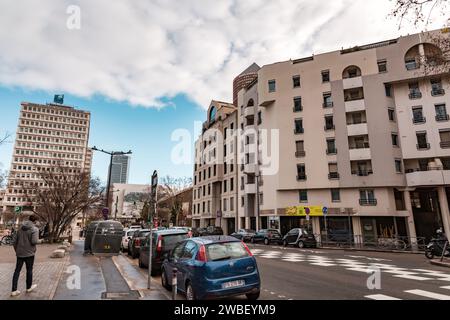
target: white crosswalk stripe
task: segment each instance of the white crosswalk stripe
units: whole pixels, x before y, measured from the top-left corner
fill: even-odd
[[[408,274],[404,274],[402,275],[393,275],[393,277],[408,279],[413,280],[419,281],[432,280],[432,278],[429,278],[418,276]]]
[[[416,295],[423,297],[440,300],[450,300],[450,296],[448,295],[441,294],[423,290],[416,289],[414,290],[408,290],[404,291],[404,292]]]
[[[450,286],[442,286],[439,288],[446,289],[450,290]]]
[[[376,300],[401,300],[401,299],[386,295],[380,294],[375,294],[373,295],[368,295],[364,297],[366,298]]]

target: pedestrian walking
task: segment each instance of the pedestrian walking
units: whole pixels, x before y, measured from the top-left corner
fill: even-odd
[[[33,267],[36,250],[36,245],[39,241],[39,230],[35,225],[37,220],[36,216],[32,215],[22,225],[14,236],[13,239],[13,244],[16,254],[17,260],[12,282],[12,289],[11,296],[17,296],[21,294],[17,289],[19,277],[21,271],[24,263],[26,266],[26,292],[31,292],[38,286],[32,282],[33,274]]]

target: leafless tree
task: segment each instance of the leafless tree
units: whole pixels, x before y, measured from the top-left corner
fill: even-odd
[[[7,132],[4,135],[0,136],[0,144],[1,146],[3,144],[11,141],[7,140],[11,137],[11,133]]]
[[[0,188],[4,188],[6,185],[8,173],[9,172],[5,171],[0,170]]]
[[[447,11],[449,3],[449,0],[395,0],[395,4],[393,9],[391,15],[399,19],[399,28],[401,28],[404,21],[410,21],[417,27],[427,27],[433,20],[433,15],[440,15],[446,18],[449,18],[449,12]]]
[[[182,213],[182,205],[181,200],[176,197],[176,194],[187,188],[192,187],[192,178],[188,177],[175,178],[168,175],[160,179],[161,182],[158,189],[158,208],[159,212],[163,212],[163,211],[168,213],[168,220],[173,223],[177,224],[179,215]],[[162,201],[167,199],[171,199],[168,201]]]
[[[49,241],[53,242],[59,239],[77,216],[78,214],[98,208],[102,205],[103,199],[102,194],[104,189],[99,179],[90,179],[90,173],[80,168],[69,167],[64,165],[63,162],[58,162],[55,166],[49,167],[37,167],[38,177],[43,183],[34,182],[23,186],[27,191],[28,199],[34,213],[40,218],[41,222],[48,224],[49,230]]]

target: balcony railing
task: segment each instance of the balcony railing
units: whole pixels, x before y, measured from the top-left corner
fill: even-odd
[[[437,88],[439,89],[434,89],[431,91],[431,95],[434,96],[438,96],[443,95],[445,94],[445,90],[442,88]]]
[[[359,204],[362,206],[376,206],[377,204],[377,200],[375,199],[359,199]]]
[[[430,149],[430,143],[420,143],[416,145],[417,149],[420,150],[426,150]]]
[[[409,94],[409,99],[418,99],[422,98],[422,93],[419,91],[411,91]]]
[[[450,141],[444,141],[440,142],[440,147],[443,148],[450,148]]]
[[[335,126],[334,124],[332,125],[325,125],[324,128],[325,131],[334,130],[335,130]]]
[[[445,169],[442,167],[434,167],[428,166],[426,167],[419,168],[407,169],[406,168],[405,173],[421,172],[432,171],[437,171]]]
[[[333,107],[334,103],[333,105],[333,102],[329,101],[327,102],[323,102],[323,108],[328,108]]]
[[[297,176],[297,180],[300,181],[308,180],[307,179],[307,175],[304,173],[299,173]]]
[[[407,61],[409,62],[405,62],[405,66],[408,71],[410,70],[414,70],[419,68],[419,64],[415,61]]]
[[[326,151],[326,154],[329,155],[337,154],[337,149],[335,148],[331,149],[327,149]]]
[[[294,129],[294,134],[303,134],[304,132],[304,128],[298,128]]]
[[[350,173],[352,173],[352,175],[363,176],[367,176],[374,173],[373,172],[372,170],[354,170]]]
[[[426,117],[421,116],[417,116],[412,119],[412,120],[414,124],[418,124],[425,123],[426,121]]]
[[[439,114],[435,116],[436,121],[448,121],[449,119],[449,115],[447,114]]]
[[[345,97],[345,102],[356,101],[356,100],[360,100],[364,99],[364,95],[363,94],[360,94],[356,95],[349,95]]]
[[[339,177],[340,177],[338,172],[330,172],[328,175],[328,179],[339,179]]]
[[[370,148],[369,142],[365,142],[363,143],[358,145],[350,146],[349,149],[365,149]]]
[[[297,158],[300,157],[304,157],[305,155],[305,151],[297,151],[296,150],[295,155]]]

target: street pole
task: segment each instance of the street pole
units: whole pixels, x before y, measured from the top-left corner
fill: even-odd
[[[116,197],[116,201],[115,216],[115,220],[117,220],[118,205],[118,194]]]
[[[255,174],[256,182],[256,194],[257,206],[256,227],[256,231],[260,230],[259,226],[260,224],[259,219],[260,221],[260,201],[259,196],[260,198],[259,189],[259,172],[256,176]]]
[[[152,267],[153,235],[153,215],[152,216],[149,211],[149,225],[150,229],[149,240],[149,251],[148,272],[148,288],[150,291],[151,287],[151,271]],[[154,217],[155,216],[157,216],[157,192],[158,180],[157,171],[155,170],[152,176],[152,180],[151,183],[152,185],[151,193],[152,197],[154,192]],[[155,188],[155,189],[153,193],[153,188]]]

